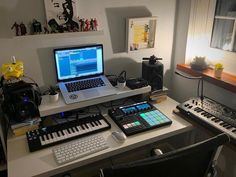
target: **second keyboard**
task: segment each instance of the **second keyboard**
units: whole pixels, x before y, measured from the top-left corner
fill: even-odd
[[[100,114],[95,114],[97,115],[88,116],[88,117],[77,120],[71,121],[65,123],[52,126],[48,127],[41,128],[36,130],[30,131],[26,133],[29,149],[32,152],[38,150],[64,142],[70,140],[78,138],[92,134],[106,130],[111,128],[111,126],[109,122]]]

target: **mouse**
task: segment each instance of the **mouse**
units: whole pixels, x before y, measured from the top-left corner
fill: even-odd
[[[112,136],[115,140],[116,141],[120,143],[122,143],[127,139],[126,135],[122,132],[118,131],[114,131],[113,133],[112,131]]]

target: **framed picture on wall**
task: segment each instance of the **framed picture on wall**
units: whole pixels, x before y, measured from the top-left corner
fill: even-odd
[[[44,0],[44,2],[46,14],[47,23],[56,23],[56,25],[68,26],[68,24],[73,26],[76,25],[76,21],[78,20],[78,0]]]
[[[156,25],[157,21],[157,17],[145,17],[143,18],[131,18],[127,19],[127,48],[128,52],[133,51],[135,51],[143,49],[154,48],[155,43]]]

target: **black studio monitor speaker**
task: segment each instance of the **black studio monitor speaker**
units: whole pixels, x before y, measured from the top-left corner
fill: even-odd
[[[154,55],[149,58],[143,58],[143,60],[149,60],[147,61],[143,61],[142,64],[142,78],[148,81],[148,83],[151,87],[152,91],[159,90],[163,88],[163,64],[157,60],[161,60],[161,58],[156,58]]]

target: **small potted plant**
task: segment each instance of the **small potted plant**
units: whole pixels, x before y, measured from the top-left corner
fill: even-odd
[[[214,74],[216,78],[221,78],[222,72],[224,68],[223,69],[223,64],[220,63],[216,63],[214,66]]]
[[[57,101],[59,97],[59,94],[56,88],[52,86],[50,86],[49,91],[49,101],[52,103]]]

